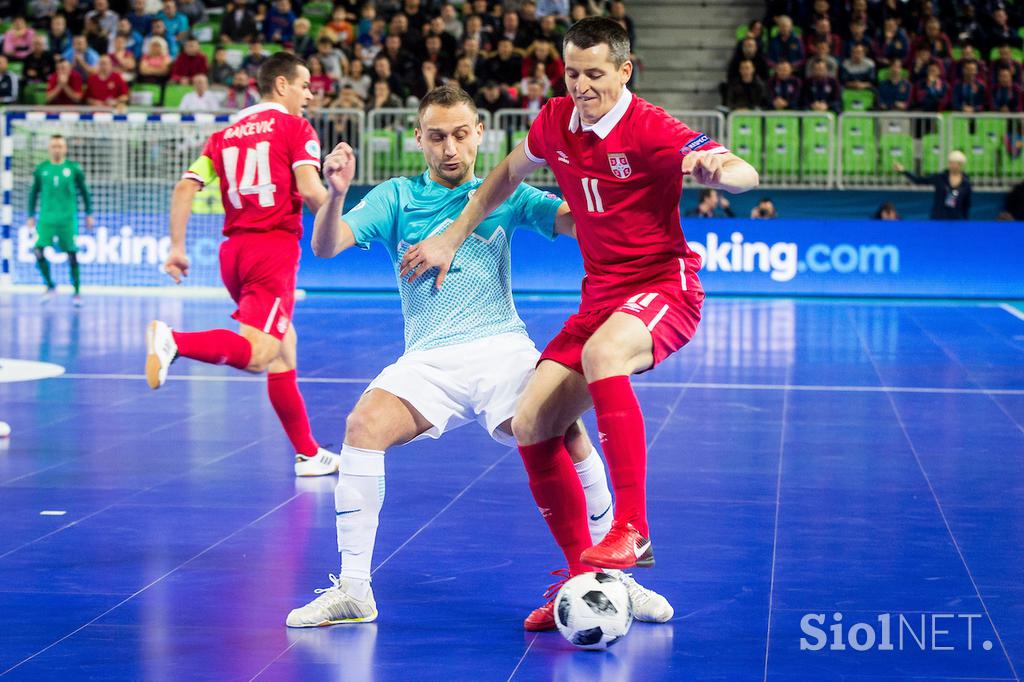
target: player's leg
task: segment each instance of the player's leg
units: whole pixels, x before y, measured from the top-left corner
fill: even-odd
[[[333,586],[321,591],[320,596],[304,607],[291,611],[286,622],[289,627],[311,627],[347,623],[370,622],[377,617],[377,609],[370,583],[373,549],[386,487],[384,460],[386,450],[395,445],[405,443],[432,428],[432,424],[408,402],[387,391],[375,388],[365,392],[346,420],[346,430],[339,481],[335,491],[335,504],[338,547],[341,555],[340,578],[332,577]]]
[[[55,235],[52,229],[44,223],[37,222],[36,227],[37,235],[37,239],[33,249],[36,260],[37,267],[44,281],[46,288],[45,300],[52,298],[56,288],[52,276],[49,262],[44,253],[44,249],[52,244]]]
[[[312,433],[305,402],[298,386],[297,377],[297,335],[293,325],[289,325],[288,330],[281,341],[278,356],[269,363],[267,374],[267,386],[269,399],[296,453],[294,469],[297,476],[320,476],[334,474],[338,469],[340,459],[338,455],[320,447]]]
[[[586,500],[581,483],[565,444],[565,435],[569,428],[590,405],[590,399],[582,376],[562,365],[545,359],[538,366],[520,398],[512,426],[528,476],[531,492],[553,536],[563,552],[572,575],[589,570],[580,560],[580,554],[590,543],[587,522]]]
[[[77,256],[78,250],[76,241],[77,229],[73,222],[59,228],[57,232],[57,236],[60,248],[63,252],[67,254],[71,280],[74,292],[74,302],[76,306],[81,305],[80,292],[81,284],[80,267]]]
[[[630,382],[630,375],[650,367],[654,363],[652,335],[642,320],[630,314],[616,312],[597,330],[584,347],[582,358],[584,372],[595,407],[599,432],[604,435],[603,443],[616,500],[613,528],[602,543],[584,553],[584,559],[609,568],[627,568],[633,565],[653,565],[646,514],[646,440],[643,415]],[[637,536],[624,540],[619,536],[628,531]],[[608,549],[615,547],[619,551],[610,557]],[[617,556],[626,551],[630,556]]]
[[[582,420],[577,420],[566,432],[564,442],[582,486],[586,500],[589,532],[592,544],[597,544],[607,533],[611,526],[612,514],[612,497],[608,484],[605,466],[601,456],[591,441]]]

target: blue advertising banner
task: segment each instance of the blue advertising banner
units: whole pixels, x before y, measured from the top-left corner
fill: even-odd
[[[708,293],[751,295],[824,295],[1010,298],[1024,298],[1024,232],[1017,223],[908,221],[898,222],[835,220],[716,220],[686,221],[686,234],[692,248],[705,259],[700,276]],[[513,281],[517,292],[578,292],[583,270],[576,242],[562,237],[551,243],[530,232],[517,232],[513,244]],[[352,250],[328,261],[314,258],[306,242],[298,283],[305,289],[392,289],[397,285],[389,257],[383,247],[375,246],[368,252]]]

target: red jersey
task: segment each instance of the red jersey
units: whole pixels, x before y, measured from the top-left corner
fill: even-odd
[[[87,99],[93,99],[105,103],[129,94],[127,85],[119,73],[112,72],[106,79],[102,79],[98,74],[93,74],[88,78],[86,88],[86,95]]]
[[[728,150],[702,133],[694,131],[662,110],[625,89],[617,104],[593,126],[584,126],[570,97],[555,97],[545,105],[529,129],[525,150],[528,157],[536,163],[548,163],[572,212],[587,275],[583,283],[581,311],[620,304],[623,297],[640,291],[635,285],[670,276],[679,277],[683,259],[692,255],[681,230],[679,206],[682,188],[681,162],[686,153],[707,150],[723,153]]]
[[[228,127],[210,136],[201,156],[182,177],[207,184],[218,178],[225,212],[224,233],[227,237],[238,232],[260,232],[283,230],[302,237],[302,198],[297,188],[294,169],[307,164],[320,168],[320,146],[318,138],[310,123],[301,117],[289,114],[280,104],[262,103],[242,110],[238,119]]]

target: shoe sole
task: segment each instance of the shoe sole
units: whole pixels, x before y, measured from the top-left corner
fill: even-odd
[[[285,623],[288,628],[306,628],[327,627],[337,625],[352,625],[372,622],[376,620],[379,612],[375,611],[372,615],[362,618],[331,620],[323,621],[319,623],[313,624],[294,625]]]
[[[327,471],[325,471],[314,473],[301,473],[298,471],[295,472],[296,477],[304,478],[309,477],[319,477],[332,475],[338,472],[338,468]]]
[[[596,562],[587,558],[585,551],[580,558],[581,562],[598,568],[623,570],[631,568],[651,568],[655,565],[655,561],[653,557],[636,560],[629,562],[616,563],[604,561]]]
[[[542,625],[531,625],[524,622],[524,631],[534,632],[553,631],[556,629],[556,624],[552,621],[550,625],[546,624]]]
[[[154,342],[157,325],[157,321],[151,321],[147,327],[146,337],[147,347],[147,356],[145,370],[146,378],[148,386],[152,389],[157,389],[163,384],[160,380],[160,361],[158,356],[155,351],[155,346]]]

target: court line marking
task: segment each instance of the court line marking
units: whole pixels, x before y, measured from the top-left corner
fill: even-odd
[[[446,511],[472,487],[489,473],[512,453],[518,450],[514,448],[510,448],[501,456],[470,482],[432,517],[390,554],[371,570],[371,576],[375,573],[428,527],[432,523]],[[257,679],[276,662],[297,644],[297,640],[291,644],[251,678],[249,682]]]
[[[948,359],[961,368],[967,378],[974,384],[980,388],[981,386],[980,382],[974,377],[974,373],[967,367],[957,354],[936,336],[928,330],[911,314],[909,319],[928,337],[930,341],[946,355]],[[1006,407],[989,392],[987,396],[996,407],[1004,413],[1004,414],[1018,430],[1024,433],[1024,427]]]
[[[660,388],[686,388],[716,390],[744,390],[869,393],[906,393],[972,395],[997,395],[1024,396],[1024,389],[892,386],[773,384],[703,382],[672,382],[638,381],[633,383],[634,389]],[[168,381],[213,382],[265,382],[265,378],[257,376],[244,376],[182,375],[168,377]],[[141,381],[145,376],[140,374],[68,373],[51,380],[126,380]],[[368,385],[373,378],[323,377],[300,377],[297,381],[301,384],[351,384]]]
[[[507,679],[506,682],[510,682],[525,660],[530,650],[539,636],[539,633],[534,633],[526,649]]]
[[[976,581],[950,525],[947,517],[928,474],[924,467],[915,444],[910,435],[905,422],[892,395],[888,393],[887,398],[911,452],[928,488],[952,543],[978,598],[984,612],[992,627],[994,636],[999,643],[1014,679],[1020,682],[1020,678],[996,625],[981,594]],[[866,341],[852,316],[848,313],[848,320],[877,376],[882,382],[882,375]]]
[[[997,306],[1000,308],[1021,320],[1024,321],[1024,312],[1008,304],[1004,303]]]
[[[244,526],[236,530],[160,576],[91,620],[0,673],[3,676],[64,641],[96,622],[134,598],[171,575],[243,531],[258,523],[304,494],[303,492],[297,492],[293,496],[279,504]]]
[[[770,578],[764,666],[764,680],[767,682],[770,651],[771,632],[775,581],[780,509],[781,505],[781,485],[786,427],[786,420],[789,404],[789,391],[784,391],[783,396],[783,403],[780,434],[775,506]],[[787,383],[792,373],[792,364],[787,370]]]

